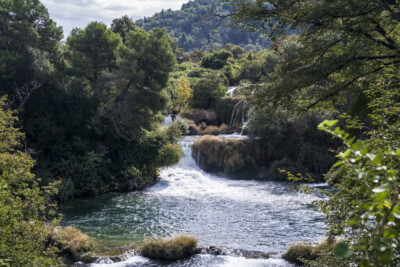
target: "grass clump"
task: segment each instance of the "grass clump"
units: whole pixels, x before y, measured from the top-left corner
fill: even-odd
[[[168,238],[157,238],[146,241],[143,246],[141,250],[141,255],[150,259],[167,260],[171,261],[176,260],[187,258],[199,253],[199,249],[197,247],[197,238],[190,236],[181,234]]]
[[[49,241],[59,248],[61,254],[70,256],[76,261],[81,261],[88,262],[92,260],[89,252],[94,248],[93,240],[86,234],[82,232],[78,229],[74,227],[69,226],[64,228],[62,227],[56,227],[52,229],[49,233]]]
[[[231,134],[233,133],[233,129],[227,125],[225,124],[220,125],[222,126],[213,126],[213,125],[202,127],[204,126],[200,126],[200,133],[203,135],[212,135],[227,134]]]
[[[300,242],[295,244],[291,246],[288,250],[282,257],[289,262],[301,265],[308,264],[306,265],[317,266],[321,263],[318,263],[319,260],[326,257],[328,254],[332,254],[333,249],[336,243],[330,243],[326,240],[322,242],[317,244],[313,244],[308,242]],[[316,265],[311,263],[315,261]]]

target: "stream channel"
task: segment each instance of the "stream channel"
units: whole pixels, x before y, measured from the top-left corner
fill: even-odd
[[[180,141],[184,154],[178,165],[161,170],[161,178],[159,182],[145,191],[122,194],[108,194],[93,198],[74,200],[62,206],[63,224],[74,226],[100,241],[105,249],[117,249],[126,250],[142,242],[146,237],[159,236],[168,236],[175,233],[190,233],[197,237],[201,247],[213,246],[224,249],[224,255],[201,254],[186,260],[170,263],[153,261],[132,253],[126,253],[123,257],[124,261],[115,263],[108,259],[91,264],[90,266],[230,266],[292,266],[282,259],[282,254],[289,246],[297,241],[317,241],[323,238],[325,233],[323,215],[313,208],[312,202],[321,198],[315,194],[304,194],[294,191],[288,182],[225,179],[202,171],[196,164],[191,155],[191,147],[197,136],[187,136]],[[271,252],[275,254],[268,259],[250,259],[233,252],[238,249],[249,251]],[[244,137],[232,136],[238,138]]]

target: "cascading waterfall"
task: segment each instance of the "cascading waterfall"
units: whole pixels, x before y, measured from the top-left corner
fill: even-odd
[[[239,86],[232,86],[228,88],[228,93],[227,91],[228,95],[228,96],[232,97],[233,96],[235,91],[239,88],[241,87]]]
[[[163,126],[168,127],[166,126],[171,126],[173,122],[173,118],[172,115],[167,115],[165,118],[164,123],[163,121]]]
[[[157,235],[167,236],[179,232],[190,233],[198,237],[200,247],[216,246],[225,252],[221,255],[204,253],[187,260],[167,264],[152,261],[137,254],[133,251],[120,256],[120,262],[115,263],[109,258],[103,258],[90,266],[171,266],[175,267],[204,266],[291,266],[279,256],[292,243],[299,241],[313,241],[324,236],[322,215],[311,207],[311,202],[321,198],[316,195],[306,195],[293,191],[287,182],[262,182],[251,180],[230,180],[204,172],[196,164],[191,154],[191,147],[198,136],[186,136],[180,141],[183,151],[183,157],[177,165],[160,170],[161,181],[144,192],[104,195],[92,199],[74,200],[63,207],[64,218],[63,223],[77,227],[95,238],[101,239],[105,243],[110,242],[110,246],[120,248],[132,247],[132,242],[140,243],[145,237]],[[234,251],[276,252],[270,259],[249,259]],[[237,135],[231,136],[227,135],[220,138],[246,138]]]

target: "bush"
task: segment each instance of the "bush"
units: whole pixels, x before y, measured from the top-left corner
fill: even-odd
[[[152,259],[167,260],[177,260],[187,258],[199,253],[199,249],[197,247],[197,239],[191,236],[180,234],[167,239],[162,238],[158,238],[146,241],[142,248],[141,253],[142,256]]]
[[[214,125],[208,126],[203,127],[205,128],[200,128],[200,133],[204,135],[214,135],[227,134],[231,134],[233,133],[233,129],[227,125],[225,124],[220,125],[222,126],[212,126]]]
[[[228,64],[228,59],[233,58],[233,54],[231,52],[222,50],[223,51],[217,51],[213,53],[204,55],[201,61],[201,67],[217,70],[222,68]]]
[[[171,166],[178,163],[180,159],[182,156],[182,149],[179,144],[171,144],[171,143],[166,145],[159,150],[158,161],[158,165],[161,167],[167,166]]]

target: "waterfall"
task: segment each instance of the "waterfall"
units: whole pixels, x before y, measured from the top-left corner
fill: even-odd
[[[194,142],[198,137],[199,136],[185,136],[179,143],[182,148],[183,153],[182,157],[180,161],[176,167],[183,169],[197,169],[196,161],[195,160],[192,156],[191,154],[192,150],[192,146]]]
[[[227,92],[230,97],[231,97],[233,96],[235,91],[239,88],[241,87],[239,86],[232,86],[228,88],[228,92]]]
[[[163,126],[171,126],[173,122],[173,120],[172,115],[167,115],[165,118],[164,123],[163,121]]]
[[[242,136],[245,128],[246,128],[248,124],[250,119],[248,117],[246,121],[246,113],[247,101],[245,100],[243,104],[242,113],[242,127],[240,135]]]
[[[234,106],[233,111],[231,116],[231,120],[229,126],[232,127],[234,126],[234,124],[236,117],[236,109]]]
[[[70,203],[67,209],[71,214],[64,214],[67,226],[72,224],[100,238],[111,238],[113,246],[117,243],[120,248],[131,247],[132,240],[140,240],[150,236],[164,236],[178,232],[191,233],[199,238],[199,246],[203,248],[203,253],[189,259],[167,264],[173,267],[196,266],[244,266],[248,267],[265,266],[292,266],[281,258],[281,252],[286,251],[287,245],[298,240],[313,241],[325,236],[325,226],[322,215],[310,207],[312,202],[322,199],[314,194],[303,194],[293,191],[288,184],[284,182],[228,179],[208,173],[197,167],[191,152],[192,146],[199,136],[184,136],[180,142],[183,152],[183,156],[177,165],[161,169],[159,182],[141,193],[111,194],[95,198],[90,202],[86,199]],[[109,266],[113,267],[160,266],[159,262],[148,259],[131,250],[118,257],[101,257],[94,263],[86,266],[94,267]],[[265,252],[277,253],[268,259],[253,256],[265,254]],[[219,138],[248,138],[240,135],[220,135]],[[222,252],[217,254],[213,250]]]

